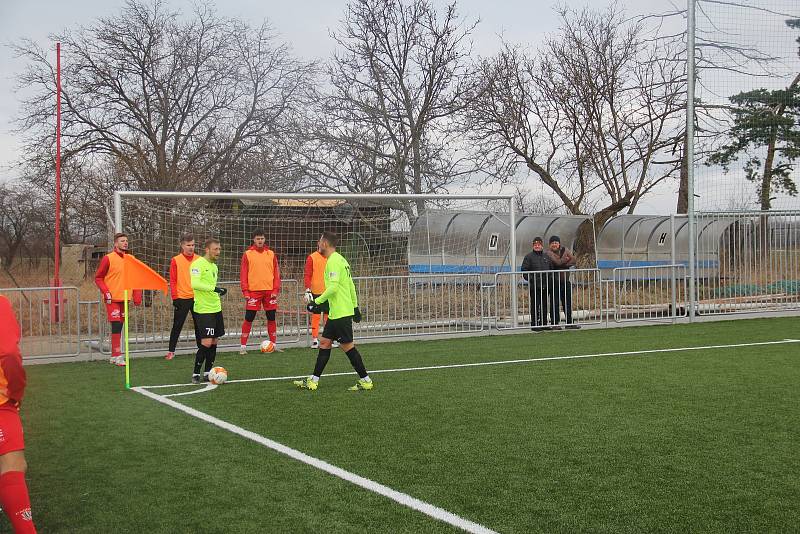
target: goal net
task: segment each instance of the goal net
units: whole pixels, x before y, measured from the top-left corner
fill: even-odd
[[[277,253],[283,284],[279,308],[279,342],[295,342],[307,339],[307,318],[300,297],[304,289],[304,268],[307,256],[315,250],[317,241],[323,230],[339,234],[338,251],[350,262],[365,320],[359,327],[361,337],[467,332],[484,329],[483,318],[488,304],[481,294],[480,285],[499,271],[514,270],[511,255],[510,201],[507,197],[395,196],[365,195],[315,195],[265,194],[241,192],[212,194],[188,193],[120,192],[116,198],[116,227],[128,234],[131,252],[166,278],[171,258],[179,253],[181,235],[192,234],[197,244],[196,253],[203,254],[203,242],[208,236],[220,239],[223,251],[218,261],[220,281],[229,289],[224,305],[228,345],[237,345],[243,310],[239,281],[241,256],[251,244],[254,230],[265,233],[267,246]],[[131,313],[132,339],[140,349],[157,348],[168,335],[172,312],[167,297],[148,295],[144,308]],[[250,342],[259,343],[263,320],[256,320]],[[191,346],[191,329],[187,326],[184,341]]]

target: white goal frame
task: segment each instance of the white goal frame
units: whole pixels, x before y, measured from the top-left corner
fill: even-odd
[[[419,200],[458,201],[474,200],[479,201],[506,201],[509,217],[509,264],[512,271],[516,269],[515,263],[517,256],[516,236],[517,216],[513,195],[459,194],[365,194],[343,193],[293,193],[261,192],[188,192],[166,191],[114,191],[114,226],[117,231],[123,231],[123,198],[176,198],[209,199],[213,200],[222,199],[279,200],[285,199],[298,200],[320,200],[415,201]],[[518,320],[517,284],[511,284],[512,326],[516,328]]]

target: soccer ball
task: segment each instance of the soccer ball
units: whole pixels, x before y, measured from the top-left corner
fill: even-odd
[[[213,384],[220,385],[226,382],[228,377],[227,371],[224,367],[218,366],[211,369],[208,376],[209,382]]]
[[[263,353],[271,353],[275,350],[275,346],[274,343],[267,339],[262,342],[260,346],[260,351]]]

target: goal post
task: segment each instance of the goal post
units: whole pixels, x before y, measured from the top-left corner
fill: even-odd
[[[163,275],[168,274],[170,258],[178,253],[180,236],[189,232],[196,238],[196,252],[201,255],[205,236],[220,239],[224,251],[219,262],[220,280],[231,288],[230,309],[226,309],[226,332],[237,333],[238,307],[234,307],[242,253],[252,244],[252,232],[257,229],[265,232],[267,245],[278,254],[282,279],[288,280],[284,302],[299,300],[288,293],[302,292],[304,263],[324,230],[331,230],[340,235],[339,251],[349,260],[355,276],[365,288],[365,299],[373,302],[370,333],[361,325],[362,334],[378,336],[455,333],[478,327],[468,326],[455,296],[461,290],[471,306],[481,306],[463,289],[470,283],[479,289],[494,283],[494,274],[518,269],[515,201],[511,195],[410,195],[313,193],[117,191],[114,196],[114,221],[116,230],[128,233],[132,253]],[[286,334],[281,339],[296,341],[305,334],[305,314],[300,311],[293,317],[284,316]],[[159,339],[167,328],[150,319],[148,329],[158,333],[137,331],[149,339]],[[380,308],[380,297],[403,301],[410,310]],[[474,311],[474,322],[483,321],[482,312]],[[510,288],[516,296],[516,283]],[[517,317],[516,305],[511,317]],[[451,326],[461,320],[461,327]]]

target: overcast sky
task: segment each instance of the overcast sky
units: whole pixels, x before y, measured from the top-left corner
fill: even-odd
[[[297,55],[307,58],[327,58],[334,47],[328,32],[337,26],[347,2],[339,0],[302,0],[293,2],[261,0],[227,0],[214,3],[220,14],[244,19],[256,25],[266,18],[286,42],[290,44]],[[4,44],[25,37],[35,40],[43,47],[51,47],[55,58],[55,45],[49,40],[49,36],[66,28],[75,29],[83,25],[90,25],[95,18],[117,14],[124,2],[120,0],[0,0],[0,38]],[[498,51],[501,37],[511,42],[535,45],[544,35],[555,30],[558,23],[552,8],[555,2],[530,0],[458,0],[458,7],[463,16],[469,20],[481,18],[473,36],[475,54],[488,55]],[[11,163],[20,156],[20,143],[11,120],[18,114],[18,95],[15,90],[14,75],[22,69],[21,61],[15,59],[7,45],[0,48],[0,181],[12,177]],[[674,209],[676,184],[667,184],[640,205],[639,213],[667,213]],[[674,6],[669,0],[628,0],[628,14],[665,12]],[[600,9],[608,4],[607,0],[566,1],[572,7],[590,6]],[[169,6],[190,12],[193,2],[185,0],[164,0]],[[435,5],[445,6],[446,2],[434,0]],[[682,7],[686,1],[675,0]]]

